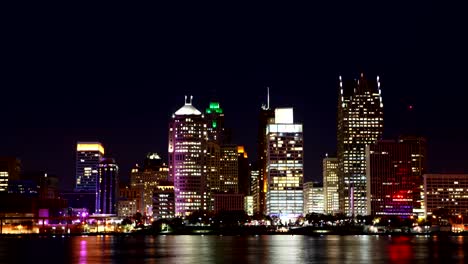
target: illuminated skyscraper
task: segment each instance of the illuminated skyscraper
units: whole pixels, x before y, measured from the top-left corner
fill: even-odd
[[[268,124],[266,133],[267,139],[267,161],[268,183],[266,197],[266,213],[269,215],[276,215],[282,217],[292,218],[297,217],[303,213],[303,135],[302,124],[294,123],[293,116],[293,108],[277,108],[275,111],[275,123]]]
[[[207,134],[208,140],[218,142],[221,144],[226,142],[229,138],[226,134],[224,123],[224,114],[223,110],[220,106],[219,102],[210,102],[208,107],[205,111],[205,118],[207,125]]]
[[[184,106],[175,112],[169,126],[169,144],[168,148],[169,158],[169,180],[174,182],[175,204],[175,215],[183,217],[194,211],[201,209],[207,209],[206,205],[207,191],[204,167],[204,152],[207,138],[206,125],[202,113],[192,105],[192,96],[188,102],[186,96]]]
[[[101,143],[97,142],[78,142],[76,152],[76,180],[75,191],[81,192],[85,192],[96,193],[97,189],[98,169],[100,160],[103,158],[104,153],[104,149]]]
[[[339,188],[338,179],[338,158],[327,157],[323,159],[323,180],[324,202],[324,210],[326,214],[334,214],[339,212],[339,199],[338,186]]]
[[[350,81],[343,81],[341,77],[339,81],[340,91],[338,103],[337,142],[337,154],[339,170],[340,211],[350,216],[363,215],[369,214],[367,206],[368,199],[367,194],[366,161],[366,146],[374,143],[382,137],[383,129],[383,107],[379,77],[374,81],[365,79],[362,73],[360,78]]]
[[[118,167],[114,159],[110,158],[102,158],[99,164],[99,168],[96,205],[96,213],[101,214],[117,214],[117,207],[119,191],[119,180]]]
[[[274,109],[270,109],[269,98],[269,90],[268,88],[267,99],[267,105],[262,105],[259,116],[258,136],[257,140],[258,144],[257,155],[258,155],[257,162],[258,162],[259,178],[257,182],[258,186],[260,187],[258,191],[258,199],[254,199],[254,203],[253,208],[254,212],[266,213],[266,193],[268,188],[267,157],[267,135],[266,137],[267,126],[274,123],[275,113]]]

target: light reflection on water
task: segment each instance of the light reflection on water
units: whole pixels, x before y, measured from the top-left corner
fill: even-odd
[[[175,236],[88,236],[45,238],[22,238],[0,237],[0,263],[36,263],[39,259],[43,263],[207,263],[359,263],[417,263],[438,262],[448,259],[452,263],[464,263],[463,257],[464,252],[468,252],[468,237],[388,236],[336,236],[332,235],[317,237],[293,235],[253,236],[213,236],[185,235]]]

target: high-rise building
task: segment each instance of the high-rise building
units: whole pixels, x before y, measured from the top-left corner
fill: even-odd
[[[174,181],[175,205],[175,215],[181,217],[187,216],[194,211],[201,209],[207,210],[206,198],[207,200],[207,192],[204,163],[204,152],[207,138],[206,125],[201,112],[192,105],[192,96],[188,102],[186,96],[184,105],[173,114],[169,127],[169,142],[168,146],[169,162],[169,181]]]
[[[172,182],[164,181],[160,181],[154,191],[153,196],[153,207],[152,205],[153,212],[153,216],[155,219],[168,218],[174,218],[175,209],[175,205],[174,203],[175,199],[174,194],[174,185]]]
[[[324,190],[322,184],[321,184],[317,182],[306,182],[303,187],[304,191],[304,213],[306,214],[313,213],[320,214],[324,214]]]
[[[76,150],[76,180],[75,191],[81,192],[85,192],[96,193],[97,189],[97,185],[98,171],[99,163],[103,157],[104,153],[104,148],[100,142],[78,142]]]
[[[366,146],[374,143],[382,137],[383,129],[383,105],[381,93],[379,76],[374,80],[367,80],[362,73],[360,77],[361,78],[347,81],[343,80],[340,75],[339,84],[340,91],[338,103],[337,128],[337,154],[339,170],[339,187],[340,211],[350,216],[365,215],[369,213],[367,206],[368,202],[367,191],[366,164]]]
[[[328,154],[327,157],[323,159],[323,180],[324,202],[324,210],[325,214],[334,214],[339,212],[339,195],[338,191],[339,187],[338,180],[338,158],[328,157]]]
[[[147,155],[143,162],[143,166],[136,165],[131,171],[130,176],[130,183],[133,188],[139,186],[143,188],[144,192],[143,206],[144,210],[141,212],[150,217],[153,213],[153,193],[154,191],[161,181],[167,181],[168,177],[168,168],[167,164],[163,162],[161,157],[156,153],[151,152],[147,154]]]
[[[205,116],[207,132],[207,136],[209,141],[215,141],[221,143],[225,143],[230,138],[226,138],[226,133],[224,123],[224,114],[223,110],[220,106],[219,102],[210,102],[208,107],[205,111]]]
[[[399,137],[399,142],[402,143],[411,145],[411,170],[412,174],[415,184],[413,191],[413,213],[421,218],[425,215],[424,192],[424,181],[423,176],[426,172],[427,166],[426,167],[427,153],[427,145],[425,137],[417,136],[405,135]]]
[[[99,164],[98,175],[98,183],[96,203],[96,214],[117,214],[118,207],[119,185],[119,170],[117,164],[113,158],[102,158]]]
[[[304,173],[303,162],[303,133],[302,124],[294,123],[293,116],[293,108],[275,108],[275,120],[273,124],[268,124],[266,132],[267,140],[267,165],[268,181],[266,197],[266,214],[289,218],[297,217],[303,214],[303,177]]]
[[[20,160],[15,157],[10,157],[4,156],[6,157],[0,157],[0,192],[7,192],[8,190],[9,182],[16,181],[20,179],[21,168],[21,164]]]
[[[421,167],[419,165],[415,166],[416,160],[420,158],[414,155],[422,154],[421,147],[425,147],[419,143],[424,140],[380,140],[375,143],[367,146],[367,158],[368,202],[369,214],[374,215],[394,215],[404,217],[409,217],[413,215],[415,209],[420,208],[420,187],[422,183]],[[416,196],[414,192],[418,192]]]
[[[257,153],[258,157],[257,158],[259,174],[258,184],[259,186],[258,199],[254,200],[254,212],[266,213],[266,195],[268,188],[267,155],[268,146],[267,143],[267,126],[274,123],[275,113],[274,109],[270,109],[269,96],[269,89],[268,87],[267,100],[267,105],[262,105],[259,116],[259,121],[257,141],[258,145]]]
[[[252,197],[252,209],[253,213],[256,213],[261,212],[257,209],[260,207],[260,190],[261,188],[259,180],[260,178],[260,173],[258,167],[257,162],[252,165],[250,165],[250,193]]]
[[[244,146],[239,146],[237,147],[238,157],[238,192],[244,195],[245,196],[247,196],[251,194],[250,185],[250,180],[251,182],[250,175],[250,167],[248,159],[248,155],[246,151],[245,150]]]

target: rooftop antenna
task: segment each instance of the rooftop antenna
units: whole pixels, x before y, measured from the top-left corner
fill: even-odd
[[[186,105],[187,103],[187,95],[185,95],[184,102]]]
[[[190,104],[192,104],[193,96],[192,94],[190,97]]]
[[[267,87],[267,109],[270,109],[269,102],[270,98],[269,93],[269,87]]]

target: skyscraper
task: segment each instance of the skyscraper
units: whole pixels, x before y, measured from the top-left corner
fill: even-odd
[[[98,183],[97,190],[96,209],[96,213],[101,214],[117,214],[117,207],[119,192],[119,172],[117,164],[113,158],[102,158],[99,164]]]
[[[348,81],[343,81],[340,75],[339,82],[340,91],[338,103],[337,134],[337,153],[339,172],[340,210],[347,215],[351,216],[368,214],[367,201],[366,154],[366,146],[375,142],[382,137],[383,129],[383,107],[379,77],[377,76],[376,80],[367,80],[362,73],[360,78]]]
[[[266,213],[266,193],[268,188],[267,157],[267,138],[266,133],[268,124],[274,123],[275,113],[274,109],[270,109],[269,98],[269,90],[268,88],[267,99],[267,105],[262,105],[259,116],[259,121],[257,141],[258,145],[257,153],[258,157],[257,158],[259,174],[259,178],[257,182],[258,186],[259,186],[258,199],[254,199],[254,212]]]
[[[142,206],[144,209],[141,213],[151,216],[153,212],[153,193],[154,191],[161,181],[167,181],[168,175],[168,166],[163,162],[161,157],[156,153],[152,152],[147,154],[143,162],[143,166],[137,166],[133,168],[130,174],[130,183],[132,188],[139,187],[143,188],[144,192],[144,197]]]
[[[96,193],[97,189],[98,169],[99,163],[103,157],[104,153],[104,148],[100,142],[78,142],[76,152],[76,180],[75,191],[81,192],[85,192]]]
[[[267,171],[268,175],[266,199],[266,213],[269,215],[275,215],[283,218],[293,218],[297,217],[303,213],[303,133],[302,124],[294,123],[293,116],[293,108],[275,108],[275,123],[268,124],[266,133],[267,139]]]
[[[327,157],[323,159],[323,180],[324,202],[324,212],[327,214],[334,214],[339,212],[339,195],[338,191],[339,187],[338,180],[338,158]]]
[[[210,102],[208,107],[205,111],[205,118],[207,125],[207,134],[208,140],[217,142],[221,143],[225,143],[230,138],[226,137],[224,122],[224,114],[223,110],[220,106],[219,102]]]
[[[206,209],[207,192],[204,165],[204,152],[207,138],[206,125],[201,112],[192,105],[192,96],[188,102],[186,96],[184,105],[172,115],[172,119],[169,125],[169,144],[168,148],[169,160],[169,180],[174,182],[175,204],[175,215],[182,217],[188,215],[192,212],[201,209]]]
[[[423,218],[424,211],[421,193],[423,182],[423,176],[425,157],[425,142],[424,138],[405,138],[397,140],[380,140],[373,144],[367,145],[367,159],[368,199],[369,214],[376,215],[395,215],[404,217],[408,217],[416,214]]]

